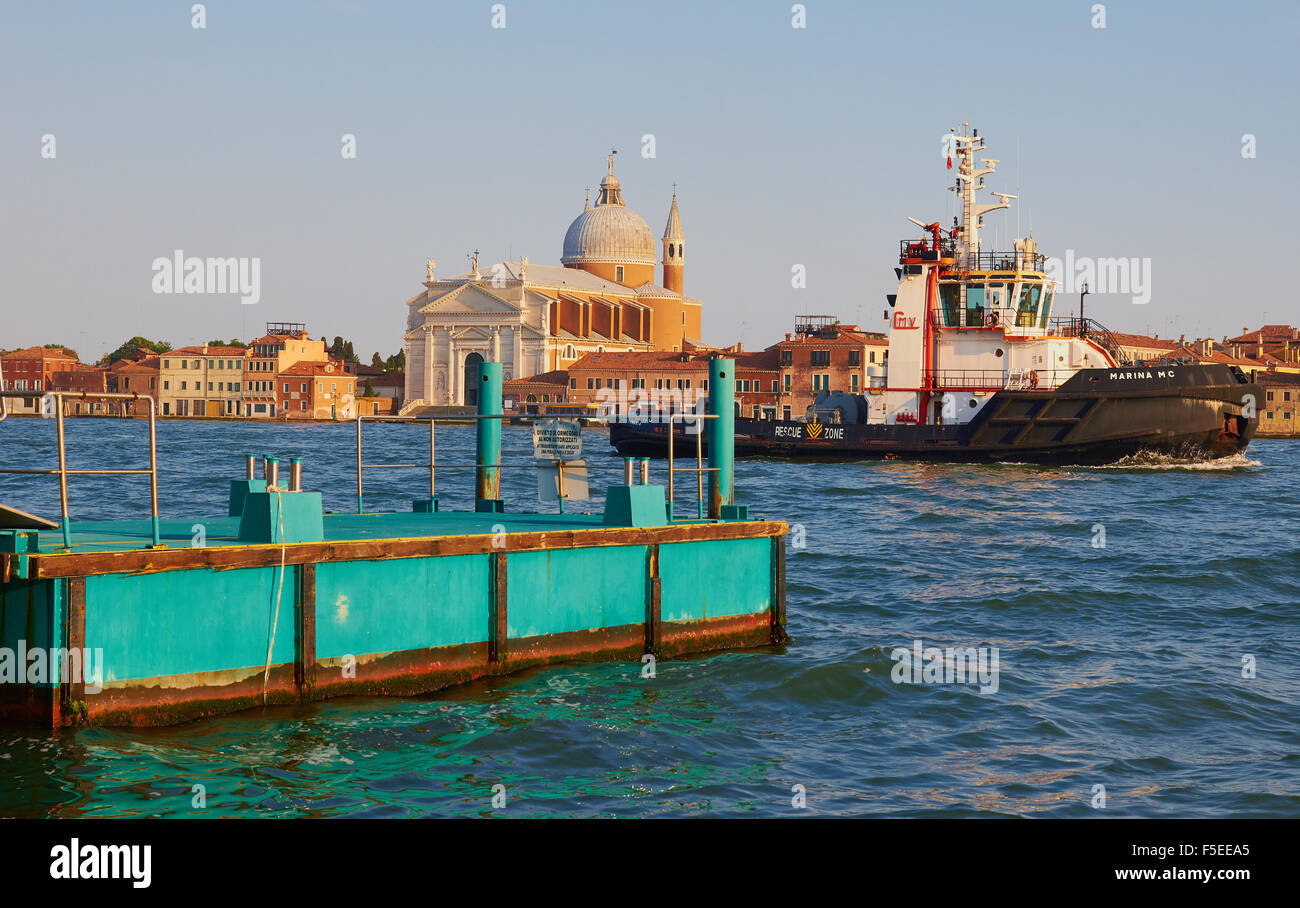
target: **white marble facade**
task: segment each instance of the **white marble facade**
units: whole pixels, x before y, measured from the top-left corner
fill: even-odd
[[[407,366],[405,412],[424,406],[469,405],[475,400],[466,394],[466,369],[477,367],[478,358],[503,364],[503,380],[528,377],[564,367],[583,353],[650,348],[648,344],[627,338],[577,337],[563,331],[551,333],[551,307],[558,304],[558,294],[567,290],[625,298],[636,292],[580,270],[527,264],[527,260],[494,264],[481,275],[478,271],[434,281],[431,268],[425,291],[406,301],[408,316],[404,340]]]

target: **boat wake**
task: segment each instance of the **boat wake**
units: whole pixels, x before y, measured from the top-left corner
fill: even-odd
[[[1225,457],[1207,460],[1200,454],[1185,456],[1156,452],[1140,452],[1133,455],[1127,456],[1112,464],[1091,468],[1110,470],[1160,470],[1200,472],[1233,471],[1261,466],[1261,462],[1249,458],[1241,451]]]
[[[1106,470],[1214,472],[1233,472],[1262,466],[1262,462],[1248,458],[1241,452],[1217,459],[1206,459],[1203,453],[1173,454],[1166,452],[1143,451],[1133,455],[1129,455],[1111,464],[1099,465],[1077,464],[1043,468],[1055,470]],[[998,466],[1025,467],[1029,464],[1001,460]]]

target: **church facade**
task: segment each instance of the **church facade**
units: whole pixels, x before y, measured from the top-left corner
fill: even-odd
[[[481,361],[501,362],[506,381],[563,369],[588,353],[674,351],[700,346],[701,302],[684,294],[684,239],[675,193],[661,243],[662,283],[656,283],[655,241],[647,223],[624,204],[620,182],[613,174],[612,154],[595,205],[587,204],[565,233],[560,266],[504,261],[480,269],[476,254],[468,272],[445,278],[435,276],[436,262],[429,260],[423,291],[405,302],[408,312],[404,343],[406,358],[406,414],[428,406],[471,405],[477,403],[473,378]]]

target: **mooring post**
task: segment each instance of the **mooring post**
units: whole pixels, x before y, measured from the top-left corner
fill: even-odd
[[[734,440],[734,359],[718,357],[710,360],[709,376],[709,412],[718,418],[705,420],[708,428],[709,488],[709,517],[714,520],[722,518],[722,507],[734,504],[733,476]]]
[[[477,394],[477,447],[476,512],[499,512],[503,510],[500,492],[501,425],[502,403],[502,367],[500,363],[486,362],[480,364]]]

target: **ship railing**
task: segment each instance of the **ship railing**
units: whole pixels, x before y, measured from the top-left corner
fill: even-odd
[[[955,256],[954,268],[964,271],[1045,271],[1047,257],[1043,254],[1012,251],[981,251],[976,253],[967,253]]]
[[[928,237],[924,239],[905,239],[900,241],[900,263],[907,260],[936,261],[942,258],[952,259],[955,254],[955,242],[947,238],[941,240],[937,249]]]
[[[1075,369],[1021,369],[1005,371],[999,370],[950,370],[927,372],[927,386],[939,390],[992,391],[1001,390],[1043,390],[1057,388],[1076,373]]]
[[[1072,317],[1052,317],[1049,323],[1051,333],[1060,336],[1091,340],[1101,347],[1120,365],[1128,365],[1132,363],[1132,358],[1123,348],[1114,332],[1091,318],[1071,316]]]
[[[472,469],[478,473],[495,471],[496,487],[500,486],[500,470],[507,468],[536,470],[537,463],[509,464],[480,462],[470,463],[437,463],[436,428],[438,422],[463,425],[467,422],[483,420],[510,420],[519,416],[517,412],[505,412],[500,414],[454,414],[442,416],[410,416],[358,415],[356,419],[356,456],[357,514],[364,513],[364,471],[382,469],[416,469],[428,471],[430,500],[437,498],[437,469]],[[718,470],[703,464],[702,441],[703,427],[700,421],[718,418],[716,414],[698,413],[663,413],[647,417],[647,421],[667,423],[670,429],[668,436],[667,494],[670,520],[675,508],[675,475],[682,472],[697,474],[697,517],[702,520],[706,512],[705,502],[704,475]],[[414,463],[365,463],[363,456],[362,422],[381,422],[385,421],[407,423],[429,422],[429,461]],[[674,442],[675,422],[697,424],[695,449],[696,466],[675,466]],[[557,490],[560,514],[564,512],[564,477],[566,462],[562,459],[554,463],[557,469]],[[634,479],[633,458],[624,458],[625,483],[631,485]],[[640,466],[640,482],[645,485],[649,479],[648,458],[642,458]],[[619,419],[617,413],[606,418]]]
[[[64,548],[71,548],[70,512],[68,490],[68,477],[81,475],[120,476],[146,475],[150,477],[150,498],[152,538],[154,547],[161,546],[158,502],[156,422],[156,406],[152,396],[130,393],[82,391],[47,391],[9,390],[0,392],[0,422],[8,417],[7,399],[39,399],[41,416],[55,418],[58,465],[56,469],[26,469],[10,468],[0,469],[0,474],[35,475],[57,476],[59,480],[61,527]],[[147,469],[71,469],[67,464],[64,418],[64,403],[67,399],[90,400],[148,401],[148,421],[149,465]]]

